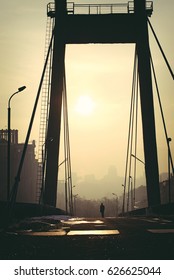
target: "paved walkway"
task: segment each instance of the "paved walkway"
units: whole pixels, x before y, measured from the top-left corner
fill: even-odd
[[[24,220],[10,227],[6,231],[1,232],[0,245],[0,258],[3,259],[88,259],[174,259],[174,221],[173,217],[169,217],[161,218],[157,217],[103,218],[105,219],[97,218],[74,218],[63,216],[46,216],[46,217]]]

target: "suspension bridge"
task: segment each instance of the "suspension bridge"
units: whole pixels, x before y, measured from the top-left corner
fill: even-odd
[[[129,208],[130,200],[133,201],[133,194],[130,194],[130,174],[134,164],[135,179],[136,177],[136,164],[137,156],[136,152],[137,132],[137,121],[138,99],[140,98],[142,121],[145,169],[148,203],[148,207],[160,205],[159,172],[156,140],[152,78],[154,78],[164,129],[172,174],[174,170],[172,156],[169,143],[169,138],[161,103],[159,89],[153,61],[151,54],[149,42],[149,28],[154,36],[171,75],[173,79],[174,77],[172,70],[150,21],[150,18],[153,12],[153,2],[141,0],[129,1],[128,3],[106,4],[77,4],[63,0],[48,4],[47,9],[46,47],[45,62],[27,135],[23,153],[14,185],[11,192],[10,207],[15,204],[19,180],[30,134],[38,103],[39,98],[42,91],[41,104],[40,131],[39,136],[38,159],[40,163],[37,180],[37,200],[39,204],[49,205],[56,208],[58,172],[60,163],[58,161],[60,149],[60,141],[61,115],[63,110],[64,131],[65,179],[65,198],[66,212],[73,214],[72,187],[71,164],[70,143],[66,83],[65,54],[65,48],[67,44],[86,44],[90,43],[107,44],[130,43],[135,44],[135,53],[133,74],[129,129],[126,162],[122,213],[126,212],[126,203],[128,212]],[[129,194],[126,202],[126,192]],[[132,156],[134,156],[135,161],[133,163]]]
[[[153,11],[153,1],[137,0],[127,2],[129,3],[109,4],[77,4],[63,0],[55,0],[55,3],[49,3],[47,7],[46,51],[45,56],[45,62],[33,110],[19,167],[12,190],[8,207],[10,214],[14,207],[23,164],[30,135],[39,99],[42,92],[38,158],[41,167],[38,171],[37,182],[37,201],[39,205],[46,205],[52,207],[56,207],[57,194],[57,184],[59,173],[59,167],[62,163],[58,161],[60,150],[60,141],[61,117],[63,111],[64,143],[65,185],[65,198],[66,214],[73,215],[72,177],[71,170],[71,157],[68,112],[66,82],[65,51],[66,44],[87,44],[91,43],[104,44],[126,44],[131,43],[135,45],[134,66],[133,73],[131,103],[126,160],[122,212],[123,215],[128,214],[133,207],[129,207],[135,201],[135,195],[130,188],[131,172],[134,165],[134,177],[136,177],[136,165],[137,155],[136,151],[137,133],[137,125],[138,103],[140,98],[142,119],[144,154],[144,161],[146,180],[148,203],[148,209],[160,207],[161,201],[159,183],[159,173],[155,124],[152,78],[154,78],[164,130],[169,157],[169,163],[173,175],[174,170],[172,156],[169,143],[169,137],[165,121],[155,69],[149,43],[149,28],[152,33],[168,68],[170,74],[174,80],[174,75],[172,70],[150,21]],[[115,228],[115,224],[111,225],[107,223],[108,229]]]
[[[43,123],[47,121],[41,129],[41,135],[44,135],[44,140],[41,136],[41,148],[44,142],[46,165],[43,176],[44,176],[42,192],[44,188],[45,204],[56,206],[56,201],[58,170],[58,162],[60,142],[61,109],[63,105],[65,125],[65,156],[67,168],[65,182],[66,197],[69,201],[69,211],[72,212],[72,192],[71,169],[68,121],[67,111],[66,90],[65,51],[66,44],[109,43],[135,43],[135,56],[130,120],[129,129],[129,137],[126,164],[124,187],[123,212],[125,212],[125,198],[126,186],[131,184],[127,182],[127,178],[130,178],[131,161],[130,156],[133,152],[132,148],[133,124],[136,120],[136,114],[135,109],[137,100],[140,95],[142,118],[145,166],[148,200],[149,207],[160,204],[159,175],[157,153],[155,128],[152,81],[152,73],[154,76],[158,93],[159,103],[161,104],[157,81],[150,51],[148,32],[148,25],[149,25],[162,52],[161,47],[149,19],[153,11],[153,2],[136,1],[120,4],[83,4],[67,3],[63,1],[59,3],[56,2],[48,4],[47,11],[49,24],[48,33],[54,35],[54,44],[51,39],[50,48],[50,55],[52,62],[51,67],[48,66],[49,78],[46,93],[48,99],[43,106]],[[161,110],[171,164],[173,171],[173,163],[168,140],[169,139],[161,106]],[[163,51],[162,54],[173,77],[173,73]],[[49,139],[55,139],[50,144]],[[68,203],[66,200],[66,210],[68,207]],[[136,160],[136,149],[134,152]],[[117,25],[117,29],[112,27]]]

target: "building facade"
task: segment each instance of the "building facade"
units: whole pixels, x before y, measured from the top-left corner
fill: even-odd
[[[36,203],[36,188],[37,174],[38,162],[35,156],[35,141],[32,141],[32,143],[28,145],[26,154],[22,170],[18,191],[17,196],[17,202],[32,203]],[[7,152],[8,134],[8,130],[0,130],[0,201],[7,201]],[[22,153],[24,145],[23,143],[18,143],[18,130],[11,130],[10,163],[10,189],[13,186],[17,172]]]

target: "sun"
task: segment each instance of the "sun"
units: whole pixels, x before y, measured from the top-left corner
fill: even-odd
[[[79,115],[87,116],[91,115],[93,113],[95,106],[95,104],[91,97],[88,95],[81,95],[78,100],[75,108],[77,113],[81,114]]]

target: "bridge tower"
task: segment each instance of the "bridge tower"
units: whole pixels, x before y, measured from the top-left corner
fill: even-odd
[[[45,183],[45,188],[44,203],[52,206],[56,206],[58,171],[58,161],[60,141],[61,110],[62,104],[62,99],[63,83],[65,67],[65,50],[66,44],[107,43],[136,43],[138,59],[138,67],[140,90],[144,147],[146,180],[147,184],[148,203],[149,207],[160,204],[159,177],[156,140],[154,110],[151,72],[150,63],[150,53],[147,21],[147,17],[151,15],[153,10],[153,2],[142,0],[135,0],[122,5],[123,11],[120,12],[120,4],[107,4],[104,6],[97,4],[93,5],[77,5],[73,3],[66,3],[66,0],[55,0],[55,8],[48,10],[48,16],[55,16],[55,26],[52,70],[50,103],[50,107],[48,125],[47,139],[54,139],[47,147],[47,159]],[[107,12],[102,13],[102,9],[107,7]],[[78,8],[80,12],[75,13]],[[116,11],[119,7],[119,12]]]

